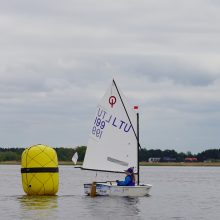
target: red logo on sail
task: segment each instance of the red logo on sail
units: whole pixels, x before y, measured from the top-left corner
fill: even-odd
[[[109,99],[109,103],[113,109],[113,106],[116,102],[116,97],[114,96],[110,96]]]

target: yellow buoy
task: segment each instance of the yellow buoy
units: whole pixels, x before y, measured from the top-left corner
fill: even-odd
[[[21,168],[22,180],[23,190],[29,195],[54,195],[57,193],[59,184],[58,165],[58,161],[56,151],[52,148],[48,146],[42,145],[36,145],[28,148],[24,150],[22,154],[21,163]]]

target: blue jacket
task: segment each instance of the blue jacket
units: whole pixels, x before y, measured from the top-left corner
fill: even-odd
[[[117,181],[117,185],[120,186],[135,186],[135,184],[132,180],[132,179],[131,175],[128,175],[126,176],[124,181]]]

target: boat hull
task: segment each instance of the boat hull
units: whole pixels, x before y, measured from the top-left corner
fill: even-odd
[[[120,186],[102,183],[96,183],[96,195],[99,196],[117,196],[138,197],[145,196],[149,195],[149,192],[152,186],[153,185],[148,184],[135,186]],[[86,195],[90,195],[92,184],[84,184],[84,191]]]

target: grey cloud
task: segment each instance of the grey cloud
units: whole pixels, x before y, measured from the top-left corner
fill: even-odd
[[[142,130],[143,134],[142,142],[149,147],[173,146],[182,151],[189,150],[200,150],[202,145],[218,145],[218,139],[214,130],[219,130],[218,121],[220,109],[219,102],[220,87],[219,44],[219,9],[217,1],[186,1],[182,2],[168,1],[142,1],[138,2],[126,1],[65,1],[61,3],[57,1],[40,1],[34,2],[22,0],[23,1],[0,1],[0,32],[1,36],[0,43],[1,48],[0,57],[0,135],[1,143],[8,146],[33,144],[43,142],[57,146],[62,145],[72,146],[87,143],[87,132],[97,104],[114,77],[131,103],[140,104]]]
[[[196,65],[181,59],[181,57],[161,56],[127,56],[128,55],[116,56],[104,57],[100,62],[106,62],[107,59],[108,64],[118,70],[127,75],[139,77],[143,77],[145,79],[155,82],[166,80],[170,80],[177,84],[201,86],[207,86],[215,82],[215,80],[219,79],[219,76],[213,73],[203,69]]]

